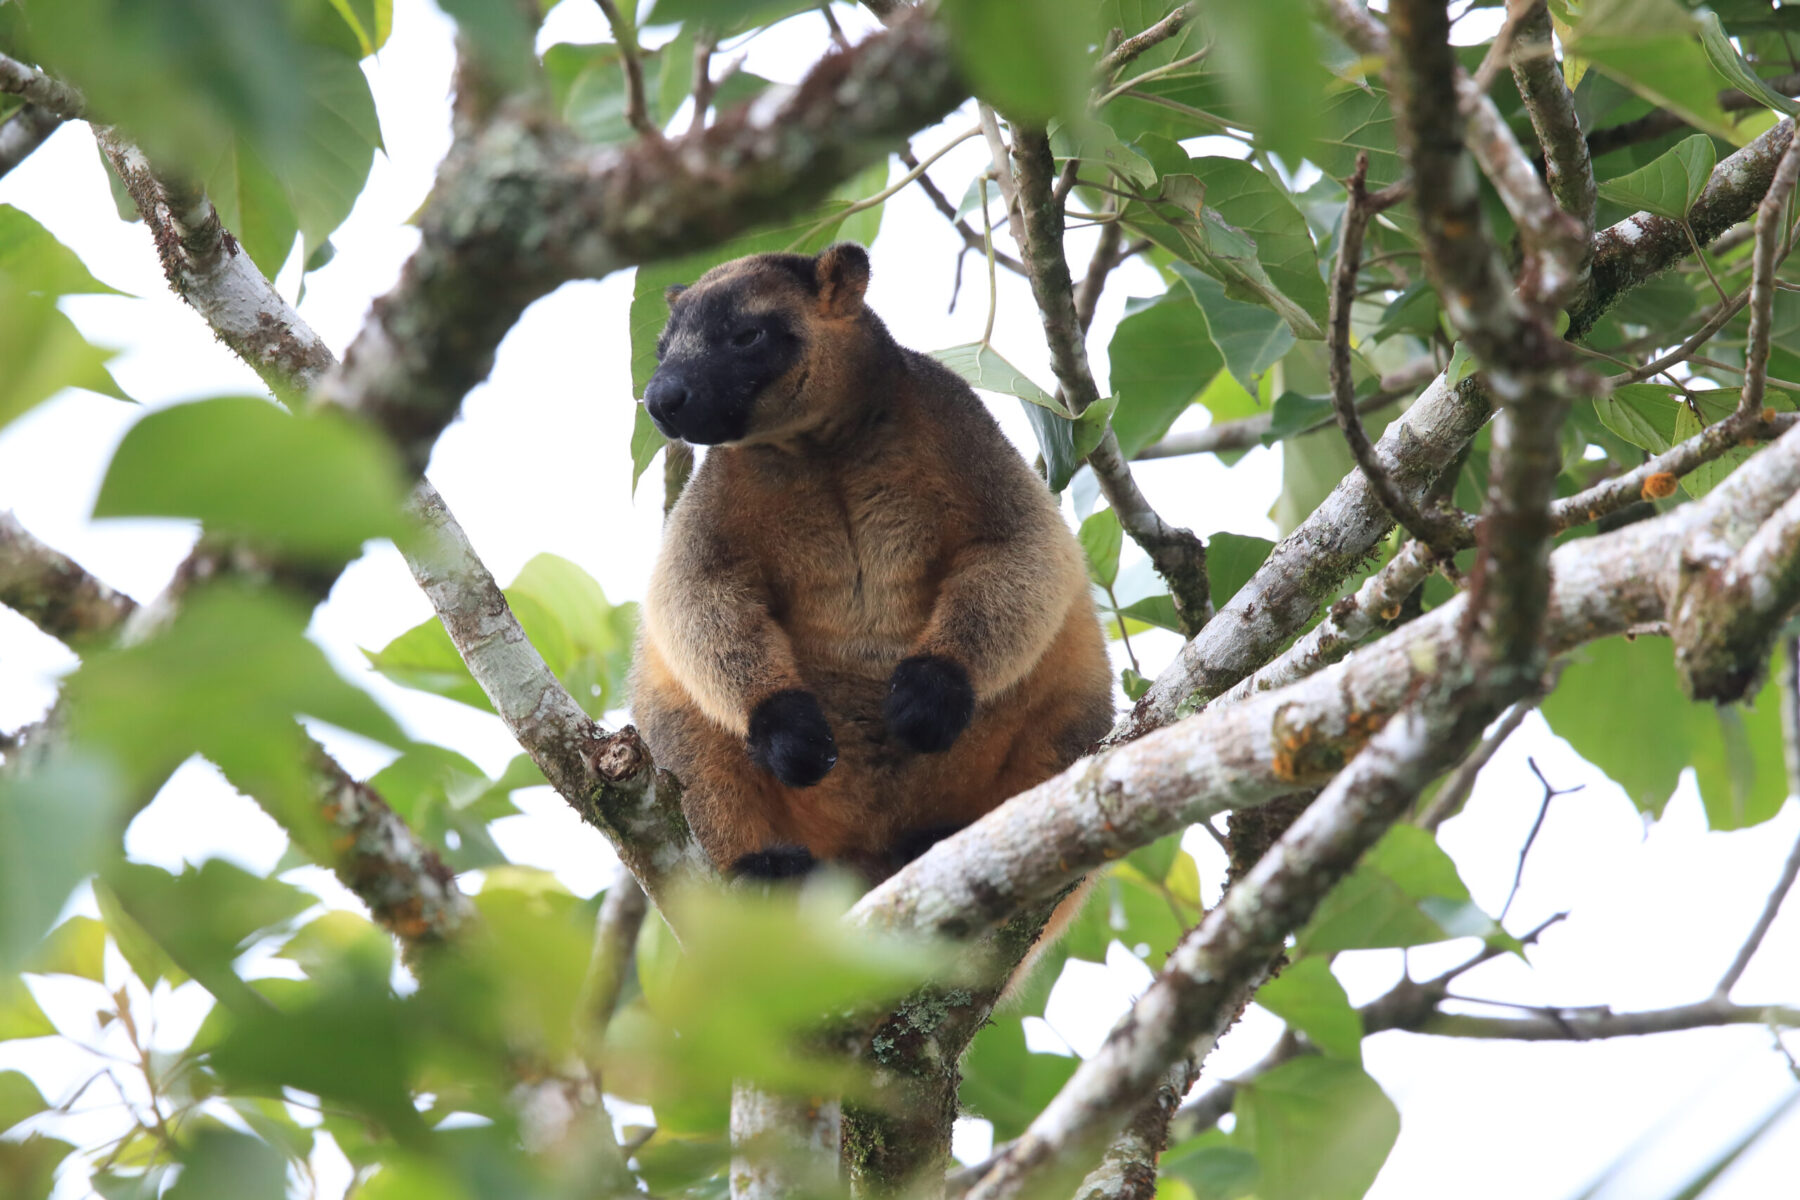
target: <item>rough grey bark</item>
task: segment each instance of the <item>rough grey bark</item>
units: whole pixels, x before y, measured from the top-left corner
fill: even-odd
[[[136,602],[94,577],[73,560],[38,540],[19,523],[11,512],[0,512],[0,604],[15,610],[48,635],[75,645],[113,633],[136,609]]]

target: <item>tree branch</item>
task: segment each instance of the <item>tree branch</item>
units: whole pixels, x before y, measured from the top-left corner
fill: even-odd
[[[63,124],[62,119],[44,109],[28,103],[0,124],[0,178],[10,172],[47,140]]]
[[[1181,32],[1196,16],[1197,4],[1190,2],[1179,5],[1154,24],[1139,33],[1124,39],[1100,60],[1096,73],[1101,79],[1110,79],[1118,69],[1156,45]]]
[[[66,643],[80,645],[115,632],[137,606],[133,599],[110,588],[69,558],[33,537],[10,512],[0,512],[0,604],[19,612],[43,632]]]
[[[1589,150],[1571,94],[1555,55],[1549,11],[1543,0],[1528,0],[1527,11],[1516,23],[1514,49],[1511,60],[1512,73],[1546,160],[1546,182],[1559,206],[1579,222],[1585,239],[1593,224],[1597,193]]]
[[[500,589],[434,488],[423,480],[414,491],[412,507],[427,531],[418,545],[405,548],[408,564],[459,652],[508,729],[543,772],[547,780],[583,818],[605,833],[624,863],[660,909],[669,890],[686,880],[711,876],[711,866],[692,835],[680,806],[678,781],[655,767],[634,728],[607,734],[586,715],[547,666],[514,617]]]
[[[1331,278],[1327,337],[1328,369],[1333,411],[1353,457],[1385,510],[1408,534],[1445,556],[1469,542],[1469,532],[1454,514],[1417,507],[1383,467],[1357,413],[1352,367],[1350,317],[1356,294],[1363,242],[1368,224],[1379,213],[1404,198],[1411,184],[1399,184],[1373,196],[1366,190],[1367,152],[1358,152],[1354,173],[1346,184],[1348,196],[1340,226],[1338,254]]]
[[[926,173],[920,172],[916,182],[940,213],[949,221],[968,249],[984,254],[988,248],[984,237],[971,228],[965,219],[958,217],[957,208]],[[1017,274],[1025,275],[1025,267],[1020,261],[995,247],[994,254],[996,262]],[[901,149],[898,155],[905,166],[912,170],[919,169],[919,161],[909,148]]]
[[[1800,174],[1800,145],[1791,140],[1778,163],[1768,190],[1758,204],[1754,227],[1751,281],[1749,291],[1750,315],[1743,381],[1738,410],[1741,415],[1761,411],[1767,382],[1777,257],[1789,232],[1786,208]]]
[[[19,95],[32,105],[62,120],[82,119],[86,116],[84,99],[76,89],[0,52],[0,92]]]
[[[1167,1067],[1197,1041],[1208,1048],[1280,954],[1286,934],[1300,927],[1329,889],[1409,806],[1420,789],[1460,753],[1462,741],[1480,734],[1479,705],[1448,703],[1451,689],[1441,680],[1385,725],[1247,875],[1231,887],[1199,927],[1172,951],[1163,971],[1094,1055],[1084,1060],[1064,1088],[970,1194],[971,1200],[1001,1200],[1020,1195],[1040,1195],[1093,1156]]]
[[[1099,397],[1085,348],[1085,328],[1075,303],[1073,284],[1064,253],[1062,208],[1052,196],[1053,156],[1045,133],[1015,127],[1011,157],[1016,166],[1016,192],[1023,217],[1020,230],[1022,250],[1060,387],[1069,411],[1079,417]],[[1168,586],[1185,631],[1191,637],[1213,616],[1204,545],[1191,531],[1166,524],[1150,505],[1132,477],[1117,440],[1109,427],[1087,460],[1126,533],[1145,551]],[[999,159],[996,168],[1006,168],[1005,159]]]
[[[642,137],[659,141],[663,133],[649,117],[645,97],[645,86],[640,52],[633,23],[623,19],[615,0],[596,0],[611,29],[623,69],[626,96],[625,115],[627,123]]]

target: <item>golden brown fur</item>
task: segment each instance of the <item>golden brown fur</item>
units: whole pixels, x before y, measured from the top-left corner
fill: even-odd
[[[711,394],[704,374],[722,356],[739,314],[769,320],[784,339],[760,369],[780,371],[757,390],[741,434],[709,451],[671,515],[646,604],[633,678],[633,711],[652,753],[685,784],[684,807],[700,842],[722,870],[776,847],[801,847],[878,879],[924,847],[918,842],[971,822],[1008,797],[1061,771],[1109,727],[1112,711],[1111,674],[1080,551],[1052,499],[965,383],[935,361],[897,346],[861,299],[868,272],[860,247],[835,247],[817,260],[761,255],[715,268],[677,299],[663,362],[697,423]],[[974,692],[973,717],[942,753],[910,750],[884,714],[902,662],[921,656],[957,664]],[[814,694],[835,739],[837,758],[815,785],[789,787],[753,760],[746,744],[759,704],[795,690]]]

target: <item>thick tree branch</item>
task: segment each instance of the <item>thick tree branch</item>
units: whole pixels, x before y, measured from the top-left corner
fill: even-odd
[[[684,881],[710,876],[711,868],[688,827],[679,802],[679,785],[671,775],[654,767],[634,728],[607,734],[581,710],[524,634],[500,589],[431,484],[421,480],[411,505],[427,531],[417,546],[407,547],[408,564],[459,652],[508,729],[543,772],[550,784],[588,821],[608,836],[619,856],[660,909],[669,890]]]
[[[0,52],[0,92],[19,95],[32,105],[62,120],[80,119],[86,116],[84,100],[78,90]]]
[[[1041,1195],[1074,1166],[1083,1168],[1170,1064],[1198,1039],[1207,1048],[1240,1007],[1242,994],[1260,984],[1288,933],[1302,925],[1328,890],[1408,807],[1427,782],[1446,767],[1480,731],[1479,705],[1434,702],[1451,699],[1443,679],[1385,725],[1247,875],[1231,887],[1201,925],[1172,952],[1162,973],[1009,1151],[970,1194],[971,1200],[1000,1200],[1019,1195]]]
[[[1549,11],[1543,0],[1528,0],[1528,11],[1518,20],[1511,63],[1513,75],[1545,158],[1547,186],[1561,208],[1579,222],[1585,238],[1593,223],[1597,192],[1588,145],[1570,91],[1555,55]]]
[[[1062,394],[1070,412],[1079,417],[1099,396],[1086,353],[1085,326],[1078,311],[1063,244],[1063,210],[1052,194],[1054,163],[1047,136],[1041,131],[1015,127],[1011,158],[1016,167],[1016,192],[1023,218],[1020,224],[1021,246]],[[1203,544],[1191,531],[1166,524],[1138,489],[1115,436],[1109,427],[1087,460],[1124,530],[1145,551],[1169,588],[1186,634],[1197,633],[1213,615]],[[1004,159],[996,160],[997,170],[1007,167]]]
[[[0,176],[4,176],[22,162],[47,140],[63,123],[62,119],[33,104],[27,104],[0,124]]]
[[[0,604],[19,612],[46,634],[76,646],[113,633],[138,606],[131,598],[110,588],[75,562],[31,535],[10,512],[0,512]]]
[[[1199,1064],[1195,1054],[1182,1056],[1153,1086],[1150,1096],[1137,1107],[1104,1154],[1099,1164],[1085,1176],[1073,1194],[1081,1200],[1154,1200],[1157,1192],[1157,1162],[1169,1143],[1171,1121],[1187,1093],[1199,1079]]]
[[[1692,252],[1688,235],[1681,222],[1640,212],[1596,234],[1591,291],[1570,310],[1569,338],[1580,339],[1626,291],[1650,279]],[[1785,119],[1721,162],[1716,167],[1706,188],[1688,213],[1694,236],[1703,246],[1734,225],[1750,216],[1768,189],[1778,163],[1792,138],[1794,122]]]

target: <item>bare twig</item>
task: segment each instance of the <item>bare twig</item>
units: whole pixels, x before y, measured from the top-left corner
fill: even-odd
[[[1420,827],[1434,834],[1442,823],[1460,812],[1473,789],[1478,774],[1539,702],[1534,698],[1517,702],[1507,711],[1464,761],[1446,777],[1430,804],[1416,821]]]
[[[645,84],[640,51],[634,22],[624,19],[615,0],[594,0],[605,16],[612,31],[625,77],[626,108],[625,115],[627,122],[640,136],[653,140],[661,140],[662,132],[649,117],[645,96]]]
[[[0,604],[17,611],[49,636],[77,645],[115,632],[137,606],[131,598],[110,588],[75,562],[32,536],[10,512],[0,512]]]
[[[692,71],[691,95],[693,102],[693,111],[689,128],[689,134],[705,129],[708,113],[719,82],[711,74],[711,61],[717,46],[717,36],[710,28],[701,27],[696,34]]]
[[[1122,41],[1103,57],[1097,68],[1097,76],[1107,80],[1121,67],[1154,46],[1181,32],[1193,20],[1198,6],[1191,2],[1180,5],[1150,27]]]
[[[1586,786],[1581,784],[1568,788],[1555,788],[1546,779],[1534,758],[1527,758],[1528,767],[1543,788],[1543,797],[1536,817],[1520,850],[1512,884],[1497,920],[1503,923],[1518,893],[1529,854],[1545,822],[1550,804],[1555,797],[1580,791]]]
[[[1373,195],[1366,190],[1368,153],[1359,151],[1354,172],[1346,184],[1348,195],[1340,227],[1339,245],[1329,300],[1328,351],[1332,406],[1352,456],[1368,478],[1372,490],[1393,518],[1407,533],[1445,557],[1471,540],[1466,526],[1453,515],[1416,506],[1382,465],[1357,413],[1351,351],[1350,320],[1360,266],[1361,250],[1368,223],[1379,213],[1407,196],[1410,185],[1400,183]]]
[[[1745,972],[1800,874],[1800,841],[1796,841],[1784,863],[1775,885],[1769,895],[1762,911],[1731,964],[1714,989],[1714,997],[1720,1000],[1724,1000]]]
[[[1738,410],[1742,414],[1761,411],[1766,390],[1774,293],[1774,277],[1778,253],[1788,229],[1786,206],[1800,172],[1800,145],[1791,140],[1779,162],[1768,189],[1757,206],[1749,297],[1750,315],[1743,381]]]
[[[938,210],[952,225],[968,249],[985,253],[983,236],[977,232],[963,219],[958,216],[957,208],[925,172],[917,177],[917,183]],[[1024,265],[1016,258],[995,249],[994,256],[998,264],[1020,275],[1025,273]],[[898,152],[901,161],[910,169],[917,168],[920,162],[908,147]]]

